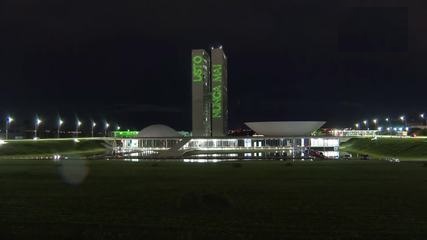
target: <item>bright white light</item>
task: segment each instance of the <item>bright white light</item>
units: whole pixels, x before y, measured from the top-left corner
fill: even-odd
[[[120,126],[117,126],[117,130],[120,130]]]
[[[365,120],[362,122],[366,125],[368,121],[366,120]]]
[[[402,121],[406,120],[405,119],[405,116],[401,116],[400,119]]]
[[[75,138],[74,141],[75,143],[79,143],[80,142],[79,139]]]
[[[382,131],[382,127],[378,127],[378,131]]]
[[[94,121],[92,124],[93,127],[96,127],[96,123]]]
[[[377,123],[377,119],[373,119],[373,123],[377,124],[375,123]]]
[[[38,118],[36,120],[36,124],[39,125],[42,123],[42,120]]]
[[[409,131],[409,127],[406,127],[405,130],[408,131]]]
[[[64,121],[61,119],[59,119],[59,123],[58,121],[59,126],[63,125]]]
[[[13,118],[9,116],[7,119],[8,124],[9,124],[15,120]]]
[[[424,118],[424,113],[420,114],[420,116],[423,120]]]
[[[35,141],[39,139],[38,137],[34,137],[33,140]]]
[[[6,144],[8,142],[4,142],[6,141],[0,139],[0,146]]]
[[[110,124],[108,123],[106,123],[105,127],[108,128],[109,128]]]
[[[356,128],[359,128],[359,124],[357,122],[355,125]]]
[[[77,124],[77,126],[81,126],[82,122],[80,121],[78,121]]]
[[[397,131],[397,128],[393,128],[394,131]]]
[[[384,119],[387,121],[385,122],[389,122],[389,118]]]
[[[403,131],[403,128],[399,128],[399,131]]]
[[[387,131],[390,131],[392,129],[389,127],[388,126]]]

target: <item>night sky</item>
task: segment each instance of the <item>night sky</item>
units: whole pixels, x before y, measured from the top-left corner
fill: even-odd
[[[58,114],[73,124],[76,116],[87,122],[89,118],[119,122],[125,128],[141,129],[151,123],[163,123],[178,129],[191,130],[191,48],[208,48],[214,44],[222,43],[229,59],[229,115],[231,128],[242,127],[244,121],[327,120],[330,126],[350,126],[358,119],[388,116],[396,117],[401,114],[416,114],[427,110],[425,98],[427,83],[427,1],[389,0],[380,1],[278,0],[251,1],[221,0],[214,1],[126,0],[118,1],[56,0],[42,1],[20,0],[1,0],[0,5],[0,112],[3,119],[6,114],[13,114],[21,125],[32,121],[36,113],[46,120],[46,124],[54,126]]]

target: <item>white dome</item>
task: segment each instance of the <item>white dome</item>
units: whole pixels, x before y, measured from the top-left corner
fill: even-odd
[[[145,128],[139,132],[138,137],[143,138],[157,138],[176,137],[180,137],[179,133],[170,127],[165,125],[159,124],[154,124],[156,125],[151,125]]]

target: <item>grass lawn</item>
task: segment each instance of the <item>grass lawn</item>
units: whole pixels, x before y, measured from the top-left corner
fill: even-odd
[[[23,157],[29,157],[29,158],[41,156],[49,156],[53,154],[71,155],[78,156],[85,156],[97,154],[101,154],[106,152],[106,142],[102,140],[81,140],[77,143],[70,139],[62,139],[60,140],[42,140],[34,141],[30,140],[14,141],[7,142],[6,144],[0,145],[0,159],[9,158],[13,156],[18,158]]]
[[[247,239],[427,239],[427,169],[421,162],[403,162],[395,165],[384,161],[336,161],[300,162],[289,165],[278,161],[254,161],[237,163],[195,164],[176,162],[140,162],[66,160],[61,163],[45,160],[0,160],[0,239],[32,238],[37,239]]]
[[[373,157],[378,158],[385,158],[396,157],[402,160],[427,160],[427,139],[401,138],[379,138],[375,140],[371,140],[371,138],[354,138],[346,142],[341,144],[341,151],[359,154],[367,154]]]

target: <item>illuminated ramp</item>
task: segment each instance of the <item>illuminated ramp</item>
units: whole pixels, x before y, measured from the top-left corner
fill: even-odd
[[[184,139],[180,139],[182,140],[177,144],[168,150],[159,152],[157,155],[157,156],[161,158],[174,157],[181,157],[187,152],[183,150],[182,151],[182,147],[190,141],[189,137]]]

